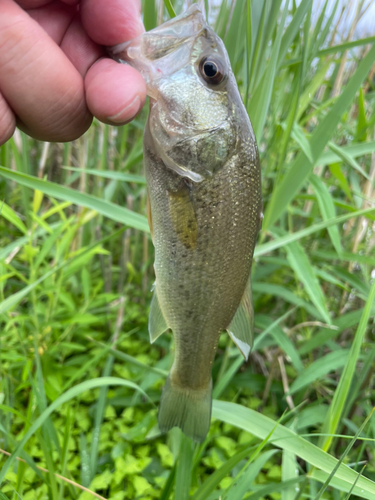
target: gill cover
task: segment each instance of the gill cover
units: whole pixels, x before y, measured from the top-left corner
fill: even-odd
[[[147,84],[147,91],[150,98],[149,130],[156,150],[165,165],[180,175],[188,178],[194,182],[200,182],[211,176],[224,165],[233,150],[237,137],[237,133],[232,120],[233,111],[227,97],[226,84],[230,70],[230,63],[223,45],[221,41],[207,24],[204,15],[195,3],[185,13],[134,39],[109,49],[110,55],[117,61],[131,65],[141,73]],[[215,136],[216,148],[212,144],[212,135]]]

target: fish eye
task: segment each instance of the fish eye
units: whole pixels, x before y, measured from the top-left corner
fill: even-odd
[[[200,61],[199,68],[200,73],[203,79],[208,83],[212,85],[217,85],[221,83],[224,79],[225,73],[222,61],[218,58],[214,56],[206,56]]]

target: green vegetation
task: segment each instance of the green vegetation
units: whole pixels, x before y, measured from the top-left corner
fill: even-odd
[[[0,500],[144,499],[211,500],[270,499],[274,500],[375,498],[375,419],[371,417],[374,398],[375,314],[375,36],[360,41],[338,37],[337,16],[343,21],[349,10],[340,11],[342,2],[323,1],[318,16],[310,0],[285,2],[281,0],[205,2],[215,20],[215,29],[224,40],[259,142],[263,176],[265,217],[252,273],[257,337],[250,361],[246,364],[228,336],[223,333],[213,370],[214,390],[213,420],[208,438],[201,446],[194,445],[176,429],[161,437],[156,424],[158,400],[174,353],[170,334],[164,334],[152,347],[148,340],[147,325],[153,275],[153,251],[146,219],[146,192],[142,169],[142,135],[147,109],[130,125],[116,129],[95,122],[85,136],[71,144],[44,144],[18,133],[0,149],[0,447],[13,455],[2,458]],[[154,0],[144,0],[144,18],[147,30],[156,25],[164,7],[164,19],[181,11],[182,1],[159,3]]]

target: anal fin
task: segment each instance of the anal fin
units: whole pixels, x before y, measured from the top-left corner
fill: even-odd
[[[149,318],[149,327],[150,343],[153,343],[162,333],[168,329],[168,325],[166,321],[160,306],[157,294],[156,288],[155,288],[151,303]]]
[[[254,317],[251,287],[251,283],[249,282],[246,287],[243,297],[234,317],[227,330],[230,336],[239,349],[246,360],[248,359],[253,342],[254,321]]]

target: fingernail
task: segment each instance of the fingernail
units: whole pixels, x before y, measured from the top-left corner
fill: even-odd
[[[120,124],[130,120],[137,114],[140,109],[141,105],[141,100],[138,94],[133,100],[133,101],[120,111],[116,114],[108,117],[108,121],[109,120],[117,124]]]

